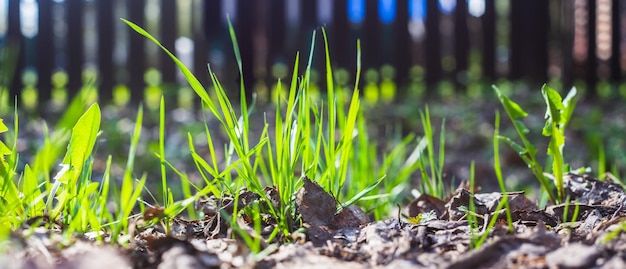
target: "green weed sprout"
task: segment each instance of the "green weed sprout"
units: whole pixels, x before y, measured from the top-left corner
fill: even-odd
[[[499,138],[507,143],[513,148],[529,167],[534,175],[540,183],[543,190],[547,193],[549,198],[552,203],[556,203],[564,201],[564,196],[563,177],[568,168],[565,163],[563,157],[563,149],[565,142],[565,137],[564,132],[573,112],[576,102],[576,88],[572,88],[564,99],[554,90],[546,85],[542,86],[542,94],[546,103],[547,108],[545,117],[546,122],[541,134],[550,137],[550,142],[548,147],[547,154],[552,157],[552,164],[550,168],[554,176],[555,181],[553,185],[544,174],[544,169],[537,160],[536,156],[537,150],[528,139],[527,135],[529,131],[521,120],[528,115],[519,105],[502,94],[499,89],[495,86],[492,86],[496,94],[513,124],[516,131],[522,143],[522,146],[510,138],[501,136]],[[556,188],[556,196],[552,190],[554,185]]]
[[[554,90],[546,85],[542,86],[542,94],[547,105],[546,118],[546,123],[543,129],[542,134],[551,138],[548,148],[548,153],[552,158],[552,171],[554,175],[558,198],[561,202],[565,197],[563,182],[563,177],[567,168],[563,158],[563,149],[565,142],[565,129],[570,120],[574,110],[576,102],[575,96],[577,92],[573,87],[564,99]]]

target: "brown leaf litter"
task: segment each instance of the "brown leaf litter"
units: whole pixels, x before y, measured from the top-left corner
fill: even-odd
[[[314,181],[304,178],[304,185],[295,197],[298,211],[306,232],[293,234],[292,243],[279,244],[277,240],[267,241],[267,232],[273,229],[275,222],[266,216],[262,217],[262,231],[259,235],[253,230],[250,217],[240,213],[239,225],[256,238],[263,240],[263,255],[253,254],[238,238],[220,212],[233,213],[235,206],[232,197],[210,198],[198,202],[197,208],[204,213],[204,218],[199,220],[173,219],[170,233],[166,234],[160,225],[139,229],[130,246],[116,248],[102,245],[86,237],[73,239],[69,242],[60,236],[60,232],[39,227],[27,227],[14,233],[6,254],[0,257],[0,268],[248,268],[327,268],[331,267],[354,268],[626,268],[626,234],[621,232],[626,221],[625,195],[621,185],[583,175],[567,174],[564,182],[565,192],[573,202],[539,208],[521,192],[506,193],[510,204],[513,231],[509,231],[505,211],[496,209],[504,195],[500,193],[483,193],[475,194],[461,187],[449,198],[444,201],[428,195],[423,195],[407,205],[404,211],[410,218],[422,214],[433,214],[437,217],[414,223],[398,218],[370,222],[366,214],[356,206],[346,207],[336,214],[338,202]],[[485,232],[486,220],[497,218],[496,226],[490,232],[484,246],[471,250],[472,235],[480,235]],[[469,204],[472,194],[480,226],[477,230],[471,231],[467,219]],[[260,199],[259,195],[243,190],[236,208],[241,209]],[[145,219],[160,218],[163,212],[157,209],[146,212]],[[279,203],[277,189],[267,188],[266,193],[275,203]]]

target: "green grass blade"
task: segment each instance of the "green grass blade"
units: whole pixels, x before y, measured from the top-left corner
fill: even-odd
[[[509,228],[509,232],[513,232],[513,223],[511,214],[510,205],[508,202],[508,197],[506,187],[502,173],[500,162],[499,149],[499,142],[500,116],[499,111],[496,111],[495,117],[493,141],[494,155],[494,170],[503,196],[502,200],[506,200],[506,210],[507,220]]]
[[[326,64],[325,64],[327,92],[328,112],[328,147],[325,148],[327,156],[328,166],[328,174],[329,186],[334,186],[328,189],[334,194],[338,194],[339,185],[332,182],[337,182],[336,167],[337,169],[335,162],[337,153],[337,149],[335,145],[336,119],[337,119],[336,110],[337,103],[335,97],[335,92],[332,67],[331,63],[327,37],[325,29],[323,27],[322,32],[324,41],[325,55]]]
[[[249,150],[249,146],[247,130],[249,130],[248,125],[249,127],[248,110],[246,96],[246,91],[244,83],[244,76],[242,66],[242,62],[238,44],[235,33],[234,28],[229,17],[228,19],[228,24],[231,41],[232,42],[235,56],[237,62],[240,79],[240,97],[241,117],[242,125],[240,129],[243,134],[242,144],[243,148],[246,152]]]
[[[176,64],[194,91],[209,108],[214,114],[218,115],[217,110],[215,106],[204,88],[199,81],[183,63],[173,54],[166,48],[155,38],[143,29],[137,25],[125,19],[120,19],[132,28],[133,30],[147,38],[160,47]]]
[[[160,100],[159,117],[159,156],[161,176],[161,182],[163,205],[166,209],[172,201],[168,201],[167,182],[167,177],[165,163],[165,105],[164,98],[162,95]]]
[[[386,177],[384,174],[383,176],[365,188],[355,195],[350,199],[344,203],[343,202],[339,208],[338,208],[337,212],[341,211],[341,209],[348,207],[354,204],[364,197],[367,194],[371,191],[378,187],[383,181]]]

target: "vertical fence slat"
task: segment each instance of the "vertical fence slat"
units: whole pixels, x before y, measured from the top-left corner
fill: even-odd
[[[611,9],[612,7],[611,20],[612,29],[611,36],[612,34],[611,43],[611,47],[610,70],[611,68],[610,80],[613,82],[620,82],[622,78],[622,72],[620,64],[620,57],[621,59],[620,50],[621,31],[620,4],[620,0],[612,0]]]
[[[246,97],[250,100],[254,83],[255,81],[253,69],[255,65],[253,51],[253,38],[252,40],[255,17],[255,10],[256,0],[239,0],[237,8],[237,21],[235,27],[236,27],[237,39],[242,60],[243,78],[238,78],[244,80],[244,83],[246,91]],[[237,97],[239,93],[237,90]]]
[[[205,87],[209,87],[210,83],[210,76],[208,72],[207,65],[209,62],[209,44],[214,44],[219,42],[220,36],[224,36],[224,29],[221,23],[221,9],[222,1],[213,1],[210,4],[203,0],[198,2],[197,0],[195,8],[203,10],[201,18],[196,18],[192,20],[200,25],[194,25],[194,34],[193,38],[194,46],[194,71],[198,79]]]
[[[425,48],[426,52],[425,80],[428,85],[433,85],[441,79],[442,72],[441,59],[441,36],[439,32],[439,24],[440,12],[436,1],[427,1],[427,13],[425,22],[426,34]]]
[[[381,63],[379,47],[380,37],[380,28],[379,26],[380,22],[378,18],[378,0],[366,0],[365,13],[365,19],[364,19],[362,32],[363,37],[363,41],[361,45],[363,50],[363,69],[366,70],[372,68],[378,68]]]
[[[597,70],[598,64],[596,54],[596,4],[597,4],[596,0],[588,0],[588,18],[587,22],[588,36],[587,34],[588,42],[588,46],[586,67],[586,82],[589,93],[595,93],[597,80]]]
[[[574,1],[561,1],[561,18],[562,18],[560,30],[560,37],[562,44],[561,50],[562,64],[561,69],[562,67],[561,80],[562,80],[564,89],[568,89],[572,87],[573,83],[574,63],[573,58],[574,36]]]
[[[394,22],[394,33],[393,64],[396,71],[396,84],[403,86],[408,82],[408,73],[411,63],[411,47],[410,49],[411,41],[408,30],[409,17],[408,8],[408,0],[397,0],[396,7],[396,18]],[[402,92],[398,92],[401,96],[406,93]]]
[[[253,54],[255,58],[255,66],[252,67],[255,79],[254,84],[255,82],[254,88],[258,86],[264,87],[270,83],[268,72],[270,64],[268,57],[269,53],[267,36],[268,37],[267,25],[268,17],[267,15],[269,4],[267,0],[256,0],[254,10],[255,10],[253,34],[252,38],[253,42]],[[254,90],[256,89],[249,89]]]
[[[83,84],[82,77],[82,69],[84,62],[84,46],[83,23],[83,7],[84,5],[82,0],[67,0],[66,3],[67,33],[66,49],[67,53],[67,64],[68,82],[67,87],[70,97],[74,96],[79,91]]]
[[[494,81],[496,73],[495,70],[496,57],[495,34],[496,30],[495,23],[495,18],[496,14],[495,7],[495,0],[485,0],[485,12],[482,16],[481,19],[483,35],[482,50],[482,55],[483,59],[482,61],[483,77],[488,81]]]
[[[548,15],[548,2],[541,0],[534,0],[530,1],[511,1],[511,20],[510,49],[511,53],[510,64],[510,79],[527,79],[544,82],[547,80],[547,52],[548,34],[549,28],[545,26],[549,24]]]
[[[145,66],[145,61],[146,57],[145,52],[145,38],[132,30],[128,30],[129,43],[128,54],[128,58],[126,62],[128,73],[128,86],[131,92],[131,102],[139,102],[142,100],[145,86],[144,78]],[[144,27],[145,18],[144,13],[145,0],[133,0],[127,2],[128,17],[130,21],[140,26]]]
[[[113,21],[113,3],[109,0],[96,0],[97,11],[98,47],[98,56],[99,88],[99,96],[101,100],[108,101],[112,99],[112,91],[115,84],[115,72],[113,62],[113,45],[115,41],[114,38],[113,28],[114,23],[120,23]]]
[[[275,63],[281,61],[285,61],[286,64],[291,65],[291,58],[296,55],[284,55],[285,41],[285,33],[286,29],[285,24],[285,0],[270,0],[270,9],[269,24],[267,28],[269,47],[269,69]]]
[[[332,48],[334,52],[333,57],[340,67],[347,68],[351,73],[355,72],[356,60],[356,56],[353,52],[356,45],[356,40],[351,40],[349,34],[350,32],[347,14],[347,0],[333,0],[333,14],[332,27],[334,30],[333,39],[329,41],[333,43]]]
[[[25,48],[20,26],[20,11],[19,6],[20,0],[9,0],[8,7],[8,22],[9,26],[7,34],[8,39],[11,43],[10,44],[16,46],[11,49],[18,49],[18,54],[15,68],[13,71],[13,77],[10,83],[10,99],[11,104],[14,96],[19,98],[19,94],[23,86],[22,83],[21,78],[25,62]]]
[[[39,7],[38,34],[36,38],[37,55],[36,60],[38,77],[39,101],[40,108],[42,108],[50,98],[52,88],[51,77],[54,66],[54,47],[50,41],[53,40],[52,7],[52,0],[39,0]]]
[[[465,86],[466,81],[460,81],[467,79],[460,77],[463,76],[467,77],[466,72],[468,68],[470,43],[469,40],[469,32],[467,24],[468,9],[466,0],[457,0],[456,8],[454,12],[454,31],[455,39],[454,37],[455,69],[455,74],[454,81],[457,86]]]
[[[312,37],[313,30],[317,30],[316,39],[315,50],[313,55],[314,59],[312,65],[312,69],[320,72],[321,78],[325,72],[325,60],[323,42],[323,36],[320,28],[317,28],[317,0],[300,0],[300,28],[297,34],[297,40],[295,50],[298,51],[303,51],[308,50]],[[335,59],[331,56],[331,60],[334,64]],[[329,29],[325,29],[328,35]],[[286,0],[290,2],[294,0]],[[291,52],[295,54],[295,51]]]
[[[311,37],[312,31],[318,27],[317,22],[317,3],[316,5],[317,0],[302,0],[300,6],[301,4],[301,13],[300,11],[301,21],[300,42],[297,49],[300,50],[300,45],[307,44]]]
[[[175,51],[175,42],[177,35],[177,1],[167,0],[161,0],[160,33],[160,40],[164,46],[172,51]],[[176,67],[174,62],[163,54],[160,54],[161,58],[160,63],[160,71],[162,75],[162,81],[165,85],[170,86],[176,84]]]
[[[521,3],[514,1],[510,1],[510,22],[511,28],[509,38],[510,38],[509,45],[510,65],[509,79],[520,79],[523,74],[524,66],[529,59],[525,60],[526,55],[524,50],[527,50],[531,43],[535,41],[531,40],[527,40],[529,36],[525,31],[530,25],[526,24],[524,18],[526,14],[530,15],[527,11],[523,10],[527,7],[527,3]]]

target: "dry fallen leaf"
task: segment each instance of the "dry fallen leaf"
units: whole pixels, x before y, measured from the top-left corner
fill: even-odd
[[[302,216],[303,221],[312,225],[323,226],[330,224],[333,220],[336,209],[336,201],[334,197],[329,194],[320,186],[306,177],[304,177],[304,185],[298,192],[296,198],[296,202],[299,211]]]

